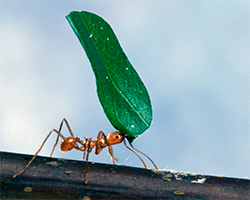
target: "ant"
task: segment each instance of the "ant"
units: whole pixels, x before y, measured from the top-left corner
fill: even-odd
[[[13,176],[13,178],[15,178],[24,172],[29,166],[41,150],[49,137],[53,133],[51,132],[56,132],[58,135],[50,156],[51,157],[58,143],[59,137],[63,139],[60,145],[60,151],[69,151],[73,149],[77,149],[78,150],[83,151],[83,161],[85,158],[85,154],[87,153],[85,165],[84,178],[84,184],[87,184],[87,168],[89,153],[93,150],[91,149],[96,148],[95,150],[95,154],[99,154],[102,150],[103,148],[108,147],[108,151],[112,161],[114,165],[115,164],[115,160],[117,161],[113,154],[112,145],[118,144],[124,142],[124,145],[138,157],[142,162],[145,168],[147,168],[147,167],[145,163],[141,157],[134,151],[136,151],[142,154],[148,158],[152,163],[158,172],[158,168],[151,158],[144,153],[140,151],[133,147],[133,146],[129,140],[128,141],[131,147],[131,148],[126,145],[125,139],[127,136],[118,131],[112,132],[106,135],[101,130],[99,133],[96,140],[92,140],[91,138],[85,137],[85,142],[84,142],[79,138],[74,136],[72,131],[67,120],[64,118],[61,123],[58,131],[55,129],[51,130],[43,142],[41,146],[23,170]],[[65,123],[71,135],[70,137],[65,137],[61,134],[61,130],[63,125],[63,123]]]

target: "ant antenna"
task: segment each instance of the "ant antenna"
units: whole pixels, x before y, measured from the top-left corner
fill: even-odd
[[[124,139],[124,145],[131,151],[136,155],[137,155],[137,156],[142,162],[145,168],[147,168],[146,164],[145,163],[141,157],[135,152],[136,151],[138,152],[142,154],[149,159],[154,166],[157,171],[159,170],[155,163],[153,161],[149,156],[137,149],[133,147],[133,146],[129,140],[128,141],[130,145],[132,148],[132,149],[130,147],[128,147]],[[135,150],[135,151],[132,150],[133,148]]]

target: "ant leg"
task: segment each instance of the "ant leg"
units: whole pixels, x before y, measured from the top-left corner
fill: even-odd
[[[100,131],[97,137],[96,144],[96,149],[95,153],[98,154],[99,154],[104,147],[106,147],[105,145],[101,144],[101,140],[103,137],[108,147],[109,154],[111,158],[112,163],[115,165],[115,161],[116,161],[118,160],[114,157],[113,150],[113,149],[106,136],[103,132],[104,131]]]
[[[100,153],[102,150],[104,148],[102,143],[101,142],[102,137],[101,137],[103,133],[103,131],[99,131],[96,141],[96,148],[95,153],[96,155]]]
[[[33,157],[26,166],[23,170],[13,176],[13,178],[17,177],[18,176],[24,172],[29,166],[35,158],[37,155],[41,150],[47,140],[51,134],[54,130],[52,130],[47,136],[45,140],[43,142],[41,146],[38,151],[37,151]]]
[[[114,160],[117,161],[119,160],[115,158],[113,153],[113,149],[106,136],[102,131],[102,134],[105,140],[108,145],[109,156],[110,154],[111,158],[112,161],[114,165],[115,164]]]
[[[85,152],[86,150],[87,152],[87,154],[85,164],[84,179],[84,184],[87,184],[87,174],[88,162],[89,154],[91,151],[92,150],[91,145],[92,139],[90,139],[92,138],[88,139],[88,144],[86,145],[88,145],[85,151],[84,150],[84,155],[85,157]]]
[[[128,141],[131,147],[135,150],[147,157],[151,162],[154,166],[157,171],[158,171],[158,168],[151,158],[149,156],[135,148],[133,146],[131,143],[131,142]],[[145,168],[147,168],[147,167],[145,163],[139,155],[126,145],[125,139],[124,141],[124,145],[130,150],[137,155],[142,162]]]
[[[57,146],[59,138],[59,135],[58,135],[55,143],[51,152],[50,157],[51,157],[54,151],[56,146]]]
[[[84,162],[85,158],[85,151],[84,151],[82,159]]]
[[[58,138],[59,136],[61,137],[67,142],[73,146],[75,147],[73,148],[77,147],[75,146],[66,139],[61,133],[54,129],[52,130],[51,130],[43,142],[41,146],[38,150],[33,157],[25,167],[23,170],[13,176],[13,178],[15,178],[24,172],[29,166],[41,150],[46,142],[47,140],[50,136],[52,132],[56,132],[58,134]]]
[[[76,137],[73,135],[73,133],[68,122],[64,117],[59,127],[59,131],[57,132],[61,133],[62,125],[63,127],[63,123],[64,121],[72,137]],[[58,134],[56,141],[51,152],[50,157],[51,157],[54,151],[56,146],[57,146],[59,138],[60,135]]]
[[[65,118],[62,120],[62,123],[63,123],[63,121],[64,121],[72,137],[75,137],[70,127],[69,123],[68,122]],[[62,127],[60,126],[60,128]],[[60,129],[59,129],[60,130]],[[60,131],[59,132],[60,132]]]

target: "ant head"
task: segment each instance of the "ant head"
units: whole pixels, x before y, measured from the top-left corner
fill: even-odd
[[[110,145],[118,144],[120,143],[124,140],[125,136],[121,133],[117,131],[116,132],[112,132],[107,135],[107,140],[109,141]]]

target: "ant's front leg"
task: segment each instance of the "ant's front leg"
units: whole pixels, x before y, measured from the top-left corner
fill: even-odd
[[[106,136],[103,132],[104,131],[100,131],[97,138],[96,143],[96,149],[95,153],[98,154],[102,151],[102,149],[106,147],[107,145],[108,147],[109,154],[111,157],[112,163],[115,164],[114,160],[118,160],[114,158],[113,151],[112,147],[108,140]]]
[[[96,142],[96,148],[95,153],[96,155],[100,153],[105,146],[104,147],[105,142],[104,138],[102,136],[103,133],[104,135],[103,131],[100,131],[98,134],[97,138],[95,142]]]

